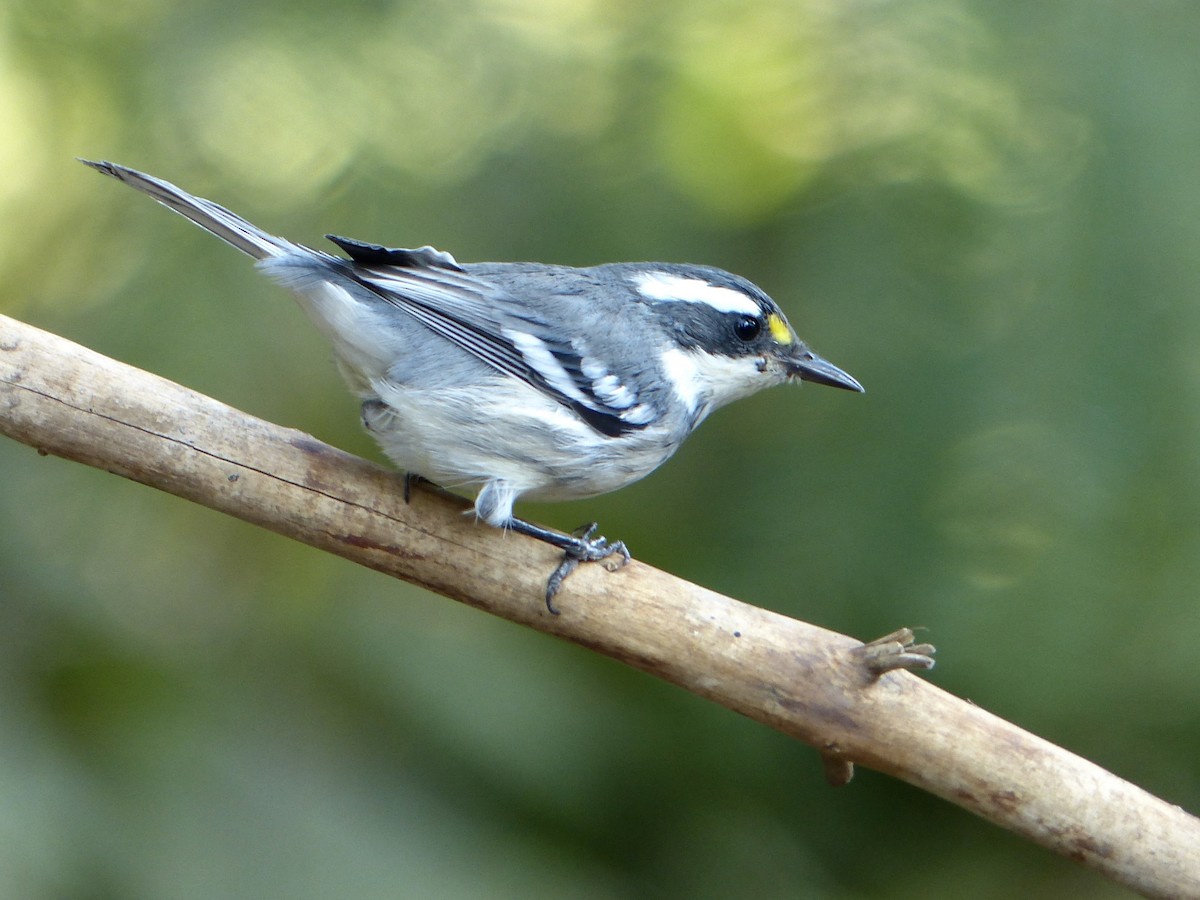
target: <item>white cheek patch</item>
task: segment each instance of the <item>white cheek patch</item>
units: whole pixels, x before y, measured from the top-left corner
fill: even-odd
[[[660,301],[702,303],[721,313],[733,313],[754,316],[760,315],[762,311],[758,303],[752,298],[736,289],[715,285],[703,279],[686,277],[659,271],[640,274],[635,279],[636,288],[640,294],[648,299]]]
[[[772,384],[772,380],[765,378],[760,357],[726,357],[699,352],[670,349],[661,354],[663,371],[675,394],[686,407],[690,415],[702,419],[714,410]]]

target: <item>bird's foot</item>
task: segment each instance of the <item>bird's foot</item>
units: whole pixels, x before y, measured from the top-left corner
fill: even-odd
[[[620,555],[618,566],[622,566],[632,559],[630,552],[623,541],[610,542],[603,536],[592,538],[598,527],[598,523],[593,522],[578,529],[570,536],[573,542],[564,546],[564,558],[558,567],[551,575],[547,583],[545,597],[547,609],[552,615],[559,615],[559,610],[553,605],[553,599],[564,581],[578,566],[581,562],[593,562]]]
[[[597,523],[590,523],[567,535],[545,529],[514,517],[507,526],[515,531],[541,540],[563,550],[565,557],[548,579],[545,594],[546,609],[554,616],[560,612],[552,601],[565,580],[582,562],[592,562],[619,556],[618,568],[633,559],[623,540],[611,542],[602,536],[593,537],[598,527]]]

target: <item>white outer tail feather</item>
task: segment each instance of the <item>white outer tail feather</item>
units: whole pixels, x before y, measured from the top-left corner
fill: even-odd
[[[111,162],[80,159],[83,163],[144,193],[237,249],[258,260],[299,252],[316,252],[263,231],[225,208],[208,200],[194,196],[168,182]]]

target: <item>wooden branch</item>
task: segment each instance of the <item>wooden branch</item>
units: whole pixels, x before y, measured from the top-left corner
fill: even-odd
[[[257,419],[158,377],[0,315],[0,432],[48,453],[79,461],[179,495],[522,624],[611,656],[819,748],[835,778],[857,762],[903,779],[1150,896],[1200,898],[1200,820],[1083,760],[903,671],[875,676],[860,642],[708,591],[636,561],[614,573],[597,564],[584,565],[567,580],[556,600],[562,615],[550,616],[541,598],[546,576],[558,563],[558,553],[540,542],[482,526],[465,516],[462,499],[420,488],[406,505],[396,474],[320,443],[307,435]]]

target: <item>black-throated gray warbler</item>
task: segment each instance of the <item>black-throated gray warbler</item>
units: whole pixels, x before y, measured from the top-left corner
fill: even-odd
[[[516,499],[567,500],[603,494],[639,480],[664,462],[711,411],[766,387],[796,379],[862,392],[855,378],[818,356],[800,341],[777,305],[751,281],[712,267],[663,263],[617,263],[581,269],[532,263],[461,263],[431,247],[393,249],[329,235],[349,260],[268,234],[220,206],[146,174],[111,162],[80,161],[145,193],[255,259],[266,273],[293,291],[310,317],[333,345],[339,369],[362,402],[362,423],[409,478],[417,475],[448,488],[478,488],[474,512],[488,524],[533,536],[565,551],[564,561],[547,581],[547,609],[562,581],[579,562],[629,555],[624,543],[592,537],[596,525],[570,536],[547,530],[512,515]]]

